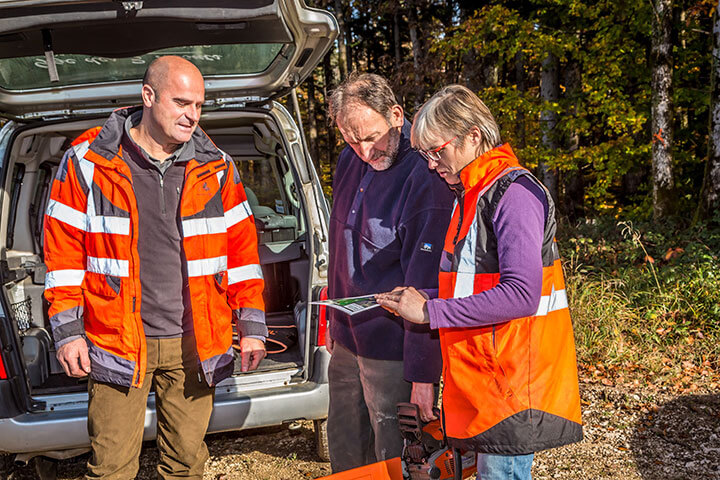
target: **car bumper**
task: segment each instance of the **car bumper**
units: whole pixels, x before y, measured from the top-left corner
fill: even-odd
[[[308,382],[255,390],[243,394],[218,385],[216,391],[214,408],[208,429],[209,433],[278,425],[302,419],[315,420],[328,417],[329,390],[325,373],[329,356],[323,350],[315,354],[317,376]],[[37,453],[88,447],[90,443],[87,428],[87,393],[72,394],[73,400],[68,402],[68,398],[42,412],[23,414],[13,418],[0,420],[0,453]],[[144,430],[144,440],[153,440],[156,435],[156,417],[154,397],[150,396],[146,410]]]

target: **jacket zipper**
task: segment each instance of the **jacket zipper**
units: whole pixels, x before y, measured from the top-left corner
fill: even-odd
[[[462,228],[462,223],[464,219],[464,189],[461,187],[452,189],[457,198],[458,203],[457,207],[459,211],[459,217],[456,232],[453,241],[453,247],[457,245],[458,238]]]
[[[186,172],[185,179],[181,190],[178,186],[178,194],[180,195],[179,204],[180,216],[182,220],[182,204],[183,194],[201,181],[215,174],[219,171],[226,169],[224,159],[219,159],[222,163],[222,167],[218,168],[211,168],[207,173],[197,177],[194,180],[191,184],[187,181],[192,173],[198,169],[207,166],[207,163],[199,164],[191,169],[192,170]],[[203,377],[205,377],[204,371],[202,363],[199,358],[197,358],[198,364],[198,370],[197,374],[199,383],[202,383]],[[182,231],[181,236],[184,242],[184,237],[182,237]],[[161,179],[161,186],[162,184],[162,177]],[[164,195],[163,197],[163,203],[164,201]]]
[[[131,281],[133,286],[132,297],[132,313],[136,313],[137,297],[138,286],[133,275]],[[119,175],[126,180],[133,193],[133,198],[137,199],[136,196],[133,184],[130,178],[118,168]],[[138,340],[140,339],[143,334],[140,321],[135,321],[135,329]],[[135,255],[131,246],[130,262],[131,264],[128,272],[135,270]],[[130,225],[130,244],[132,247],[135,232],[131,220]],[[137,375],[134,374],[133,383],[137,383],[139,380],[140,372],[138,369]],[[142,343],[140,340],[138,347],[138,354],[140,358],[143,353],[141,349]],[[128,204],[131,204],[131,199],[128,199]]]
[[[160,183],[161,205],[161,212],[164,217],[166,213],[166,202],[164,188],[164,177],[163,175],[159,173],[160,177]]]
[[[458,203],[457,207],[459,211],[459,217],[456,232],[453,241],[453,247],[456,246],[462,225],[463,217],[464,192],[457,190],[453,190],[457,197]],[[443,400],[441,407],[441,422],[444,440],[445,444],[448,445],[445,415],[445,403]],[[443,378],[447,378],[446,374],[447,370],[447,366],[443,364]],[[445,381],[443,382],[441,398],[444,398]]]

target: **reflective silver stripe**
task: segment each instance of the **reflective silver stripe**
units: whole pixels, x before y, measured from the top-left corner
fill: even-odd
[[[477,226],[479,213],[476,206],[472,222],[469,228],[459,255],[458,261],[456,281],[453,296],[455,298],[461,298],[473,295],[474,291],[474,279],[476,272],[475,258],[477,242]],[[499,174],[487,185],[482,189],[478,195],[478,200],[501,178],[512,171],[523,169],[522,167],[508,167]],[[453,210],[453,215],[458,205],[456,200]]]
[[[77,269],[68,269],[64,270],[47,271],[45,278],[45,289],[55,288],[55,287],[78,286],[82,284],[84,278],[85,270]]]
[[[47,212],[48,216],[58,220],[81,230],[86,231],[87,229],[87,215],[80,211],[72,208],[55,200],[51,199],[48,203]]]
[[[90,142],[87,140],[73,147],[73,148],[76,158],[80,161],[84,160],[85,155],[89,149]]]
[[[86,154],[89,149],[89,142],[86,141],[81,144],[74,147],[76,156],[79,161],[80,169],[86,184],[92,193],[92,185],[94,173],[94,163],[88,160],[84,159],[84,155]]]
[[[554,286],[551,294],[546,296],[542,296],[535,316],[546,316],[550,312],[551,312],[568,308],[568,303],[565,289],[555,291]]]
[[[474,277],[476,272],[475,257],[477,241],[477,213],[476,213],[465,237],[459,256],[458,260],[456,281],[453,296],[455,298],[461,298],[469,296],[473,294],[474,286]]]
[[[457,198],[453,200],[453,208],[451,214],[451,218],[454,216],[457,209],[459,205]]]
[[[252,215],[248,201],[244,201],[239,204],[224,213],[225,219],[225,224],[228,229],[234,225],[244,220]]]
[[[129,235],[130,233],[130,219],[125,217],[103,216],[94,216],[89,218],[89,231],[93,233],[103,233],[110,234]]]
[[[182,221],[183,235],[186,238],[198,235],[203,235],[221,233],[226,232],[226,222],[224,217],[213,217],[209,218],[197,218],[185,220]]]
[[[455,288],[453,294],[453,298],[462,298],[470,296],[474,294],[474,280],[475,274],[466,272],[462,273],[456,273],[456,281]]]
[[[187,262],[188,270],[188,277],[196,277],[215,274],[227,270],[227,256],[221,256],[219,257],[195,260],[190,260]]]
[[[129,261],[109,258],[100,258],[87,256],[87,271],[97,273],[122,277],[129,277]]]
[[[89,232],[98,233],[129,235],[130,231],[130,219],[124,217],[102,216],[96,216],[93,189],[94,163],[83,158],[89,149],[90,141],[86,141],[74,147],[76,156],[79,161],[81,171],[86,184],[89,189],[87,202],[87,215],[89,223]]]
[[[89,146],[89,142],[85,142],[75,147],[76,154],[80,161],[80,168],[86,184],[88,188],[86,211],[88,218],[91,218],[95,216],[95,206],[93,190],[93,186],[94,164],[82,157],[88,150]],[[79,147],[83,147],[82,151],[77,150]]]
[[[243,281],[255,279],[263,279],[263,274],[261,268],[259,264],[251,264],[247,265],[233,268],[228,270],[228,284],[234,284]]]
[[[217,172],[216,176],[219,184],[222,185],[222,178],[224,177],[225,171],[226,170],[222,170],[218,172]]]

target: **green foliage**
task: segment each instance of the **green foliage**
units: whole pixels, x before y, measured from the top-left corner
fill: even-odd
[[[517,55],[521,53],[526,87],[521,91],[507,74],[503,84],[486,86],[477,92],[494,113],[507,140],[514,144],[521,160],[531,168],[542,162],[560,171],[579,172],[585,177],[587,206],[599,213],[617,205],[619,189],[626,174],[648,162],[651,144],[646,131],[649,114],[649,71],[646,54],[650,39],[650,4],[641,1],[627,2],[619,9],[617,2],[586,2],[558,0],[534,4],[536,8],[523,12],[511,9],[502,3],[478,9],[472,17],[450,31],[446,38],[439,41],[431,48],[444,58],[448,67],[473,49],[480,56],[493,56],[504,69],[516,68]],[[561,69],[576,63],[581,79],[577,91],[568,92],[569,85],[561,85],[562,97],[559,102],[543,103],[540,99],[538,78],[542,61],[551,51],[561,60]],[[553,111],[559,115],[560,122],[553,133],[560,142],[572,134],[579,136],[579,148],[554,150],[542,149],[539,116],[542,111]],[[520,136],[524,145],[517,145]]]
[[[561,213],[566,197],[579,197],[587,216],[610,214],[617,218],[647,218],[652,214],[651,151],[658,132],[651,132],[651,76],[650,53],[652,42],[653,2],[645,0],[531,0],[527,2],[472,2],[460,0],[344,1],[317,0],[314,6],[331,10],[342,9],[350,70],[355,69],[378,73],[388,77],[409,118],[432,93],[448,83],[462,83],[476,91],[494,113],[503,134],[524,164],[533,169],[541,162],[558,172]],[[673,87],[675,113],[672,152],[678,212],[692,212],[697,204],[703,178],[708,142],[708,116],[712,38],[712,13],[717,4],[716,0],[686,0],[674,3],[673,42]],[[542,102],[540,86],[542,62],[552,52],[559,60],[560,98],[552,102]],[[330,128],[319,108],[317,142],[323,174],[330,178],[343,139],[336,137],[336,145],[325,144]],[[324,105],[328,79],[341,81],[337,52],[331,52],[330,73],[319,67],[314,76],[317,89],[316,105]],[[543,125],[540,120],[542,112],[556,112],[559,122],[550,133],[556,142],[556,148],[543,147]],[[566,182],[578,178],[582,180],[582,191],[571,190]],[[414,40],[410,32],[415,26],[417,35]]]
[[[688,229],[677,223],[667,222],[663,224],[619,222],[604,219],[582,224],[572,229],[566,226],[559,232],[561,254],[566,261],[567,288],[575,327],[579,359],[584,363],[641,363],[659,370],[662,366],[661,358],[671,358],[701,362],[707,359],[719,366],[720,356],[720,262],[716,252],[720,251],[720,228],[697,227]]]

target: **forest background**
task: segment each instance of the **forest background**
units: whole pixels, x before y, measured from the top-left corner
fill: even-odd
[[[330,198],[334,165],[344,142],[327,115],[327,94],[353,70],[375,72],[388,78],[409,119],[437,89],[452,82],[467,85],[489,106],[500,126],[504,141],[509,142],[524,165],[533,170],[553,194],[561,217],[558,237],[564,262],[583,382],[610,384],[653,379],[680,393],[718,390],[720,365],[720,289],[718,259],[720,248],[720,91],[717,78],[720,53],[720,29],[717,0],[559,0],[533,1],[407,0],[315,0],[308,5],[333,12],[341,28],[334,48],[298,91],[309,148]]]

